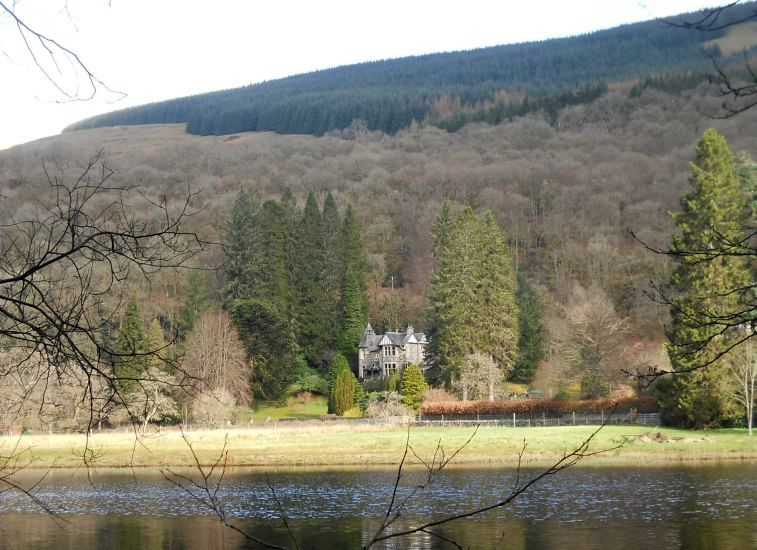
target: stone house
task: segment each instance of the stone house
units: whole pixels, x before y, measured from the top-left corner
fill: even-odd
[[[400,374],[401,370],[408,364],[415,364],[423,368],[427,341],[425,333],[415,333],[412,325],[408,325],[405,332],[387,332],[383,334],[376,334],[369,323],[358,345],[358,378],[363,379],[385,378],[394,373]]]

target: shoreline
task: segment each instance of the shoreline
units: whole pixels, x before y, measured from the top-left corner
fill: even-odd
[[[408,435],[408,428],[399,426],[324,426],[311,427],[245,428],[187,431],[186,435],[202,465],[216,463],[226,440],[227,468],[285,469],[370,467],[375,468],[396,468],[403,456]],[[656,466],[724,462],[757,462],[757,441],[744,430],[691,431],[644,426],[614,425],[603,427],[591,442],[589,452],[619,446],[623,447],[582,459],[576,466]],[[481,427],[472,439],[451,462],[449,467],[516,467],[524,439],[526,443],[522,464],[525,468],[548,466],[576,448],[599,427],[593,426],[527,428]],[[137,439],[134,432],[103,432],[90,435],[87,451],[90,468],[138,469],[194,466],[194,457],[178,430],[165,429]],[[87,437],[83,434],[29,434],[20,436],[0,436],[0,452],[5,455],[18,443],[19,458],[28,470],[82,468]],[[447,457],[464,445],[474,432],[473,428],[448,427],[424,428],[409,429],[410,447],[425,461],[429,462],[440,444]],[[423,463],[409,452],[406,463],[409,467],[420,467]]]

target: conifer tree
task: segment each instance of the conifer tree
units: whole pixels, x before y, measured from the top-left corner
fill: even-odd
[[[415,410],[419,409],[423,401],[423,395],[427,387],[422,371],[416,364],[408,364],[403,370],[401,383],[402,403]]]
[[[518,308],[519,329],[518,348],[518,353],[513,370],[509,378],[515,382],[530,383],[544,355],[545,328],[542,321],[543,307],[537,294],[522,272],[517,272],[517,281],[516,301]]]
[[[210,298],[208,293],[206,277],[202,271],[193,269],[189,272],[186,289],[184,293],[184,300],[181,313],[178,320],[179,328],[179,335],[184,339],[189,333],[193,327],[196,320],[200,315],[204,311],[210,306]]]
[[[252,368],[252,388],[254,397],[265,400],[278,400],[283,397],[289,375],[295,363],[296,352],[295,339],[291,332],[291,326],[281,314],[267,302],[258,300],[237,300],[232,303],[230,310],[231,315],[239,332],[239,336],[243,343]]]
[[[335,400],[336,382],[339,375],[342,371],[349,371],[350,369],[347,359],[341,353],[337,353],[332,359],[330,365],[328,376],[328,387],[329,391],[328,402],[328,413],[335,413]]]
[[[311,366],[319,367],[323,353],[335,339],[335,334],[329,334],[326,316],[324,308],[326,300],[323,284],[324,263],[322,244],[322,219],[314,196],[311,192],[307,198],[300,229],[298,282],[300,298],[300,316],[299,323],[301,348],[305,357]]]
[[[346,356],[351,364],[356,365],[357,359],[357,345],[361,338],[368,320],[369,302],[367,292],[367,261],[359,224],[352,208],[348,205],[341,231],[342,235],[342,255],[344,259],[344,270],[341,283],[340,324],[337,340],[338,350]]]
[[[343,254],[342,237],[342,221],[335,201],[331,193],[328,193],[324,201],[322,215],[322,245],[324,269],[322,273],[322,284],[325,295],[324,309],[329,333],[335,335],[339,329],[340,323],[339,309],[341,288],[345,270],[345,264],[347,257]]]
[[[470,208],[464,208],[450,224],[444,244],[436,249],[436,266],[429,295],[430,310],[429,317],[430,348],[436,364],[447,383],[457,376],[457,369],[467,355],[478,352],[491,356],[498,365],[506,365],[508,373],[517,353],[518,328],[517,307],[515,301],[515,276],[513,270],[511,253],[501,230],[491,214],[482,219]]]
[[[682,253],[678,258],[679,263],[671,278],[671,287],[679,294],[670,301],[672,322],[668,331],[669,344],[668,349],[674,371],[680,372],[659,384],[665,416],[669,422],[699,427],[729,424],[738,413],[729,401],[725,368],[721,355],[736,334],[725,325],[712,321],[729,317],[729,313],[738,309],[742,295],[735,290],[749,285],[749,270],[742,257],[730,255],[728,243],[742,240],[745,216],[748,212],[731,153],[724,138],[713,129],[708,129],[698,143],[690,179],[692,190],[681,199],[682,210],[672,215],[681,234],[673,239],[673,249]]]
[[[441,251],[446,246],[449,233],[452,226],[453,218],[451,210],[451,205],[449,199],[444,198],[441,209],[431,228],[432,250],[435,257],[438,257]]]
[[[119,382],[120,391],[127,394],[136,390],[138,386],[137,381],[144,373],[147,367],[146,360],[147,344],[144,323],[136,296],[132,297],[129,302],[122,318],[116,339],[116,350],[118,354],[114,359],[114,373]]]
[[[291,316],[294,306],[292,297],[296,296],[289,277],[289,268],[286,250],[287,232],[284,216],[284,211],[279,203],[269,200],[264,203],[259,214],[257,223],[260,240],[258,253],[261,269],[254,293],[251,297],[267,302],[282,315],[286,317]]]
[[[147,369],[157,369],[165,371],[169,370],[170,360],[170,351],[167,346],[164,333],[159,320],[156,318],[151,321],[146,336],[146,348],[149,352],[146,358],[145,364]]]
[[[341,369],[338,373],[335,380],[333,395],[333,412],[339,416],[342,416],[349,410],[355,406],[355,390],[357,383],[354,375],[348,367],[347,369]]]
[[[235,198],[230,217],[224,228],[222,240],[226,256],[224,271],[226,283],[223,289],[223,294],[227,304],[236,299],[247,299],[254,295],[260,272],[260,267],[256,253],[260,240],[256,232],[256,218],[258,211],[258,206],[256,198],[253,192],[247,189],[242,189]]]

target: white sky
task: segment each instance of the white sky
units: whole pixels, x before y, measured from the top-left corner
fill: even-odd
[[[26,53],[15,26],[9,15],[0,12],[0,148],[59,133],[64,126],[86,117],[129,106],[253,83],[317,69],[371,60],[482,47],[579,34],[622,24],[680,13],[724,2],[716,0],[482,0],[453,1],[445,0],[300,0],[67,0],[16,0],[16,12],[30,26],[76,52],[87,66],[112,89],[127,92],[127,97],[113,104],[109,95],[86,102],[60,103],[62,96],[47,82]],[[62,65],[62,81],[70,83],[66,68]],[[2,0],[6,6],[14,0]]]

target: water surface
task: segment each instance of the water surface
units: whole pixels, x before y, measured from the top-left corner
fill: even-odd
[[[660,549],[664,548],[739,549],[757,548],[757,464],[722,463],[709,465],[641,468],[617,467],[571,469],[549,477],[508,507],[436,528],[433,533],[423,533],[388,544],[383,548],[455,548],[440,537],[453,540],[465,548],[555,549],[604,548]],[[258,548],[219,523],[208,510],[154,470],[93,472],[90,483],[82,472],[52,471],[35,495],[61,514],[63,526],[41,513],[28,498],[7,493],[0,496],[0,548]],[[301,548],[359,548],[376,530],[390,498],[397,471],[344,469],[333,471],[313,470],[265,474],[257,470],[229,471],[220,492],[226,512],[238,527],[277,544],[292,546],[270,488],[274,488]],[[488,505],[506,496],[515,479],[513,470],[464,468],[445,471],[436,482],[413,500],[397,525],[402,527]],[[408,472],[399,494],[405,496],[421,478],[421,472]],[[520,476],[533,476],[540,470],[524,470]]]

